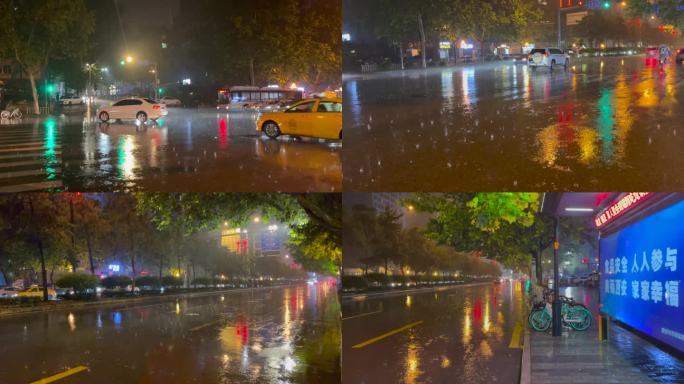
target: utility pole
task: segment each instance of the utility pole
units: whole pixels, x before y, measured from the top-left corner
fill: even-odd
[[[552,310],[553,314],[552,321],[553,321],[552,328],[552,336],[556,337],[561,335],[562,332],[561,327],[561,303],[559,299],[559,253],[558,255],[559,247],[559,219],[556,215],[554,218],[554,257],[553,266],[554,270],[553,291],[553,299]]]

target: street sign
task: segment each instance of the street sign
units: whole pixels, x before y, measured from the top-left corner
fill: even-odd
[[[684,312],[682,303],[679,298],[679,289],[684,279],[684,266],[679,261],[679,251],[684,251],[684,202],[680,202],[630,225],[600,240],[601,300],[602,312],[684,353]]]
[[[266,231],[261,233],[261,248],[262,252],[279,252],[282,246],[281,237],[277,231]]]
[[[582,12],[570,13],[566,15],[566,24],[567,26],[571,26],[579,24],[588,14],[587,10]]]

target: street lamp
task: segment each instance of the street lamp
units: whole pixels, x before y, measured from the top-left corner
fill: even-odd
[[[129,55],[128,55],[125,60],[126,60],[126,62],[130,64],[131,63],[133,62],[133,57]]]

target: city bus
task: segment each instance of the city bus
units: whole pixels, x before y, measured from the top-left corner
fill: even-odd
[[[218,92],[217,109],[238,109],[242,110],[249,109],[260,109],[270,104],[271,105],[281,102],[292,102],[301,100],[303,96],[303,90],[296,88],[292,89],[275,86],[270,86],[261,88],[253,86],[235,86],[221,88]]]

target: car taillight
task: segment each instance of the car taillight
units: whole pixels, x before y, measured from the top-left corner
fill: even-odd
[[[154,110],[158,110],[162,108],[161,107],[160,105],[154,105],[153,108]]]

